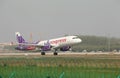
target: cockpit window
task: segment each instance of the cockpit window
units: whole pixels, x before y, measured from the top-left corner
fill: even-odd
[[[74,37],[71,39],[79,39],[79,37]]]

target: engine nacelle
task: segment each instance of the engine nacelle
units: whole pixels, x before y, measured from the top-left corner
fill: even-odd
[[[63,46],[65,47],[61,47],[60,50],[61,51],[69,51],[71,47],[69,46]]]
[[[51,46],[45,46],[41,48],[43,52],[44,51],[50,51],[51,50]]]

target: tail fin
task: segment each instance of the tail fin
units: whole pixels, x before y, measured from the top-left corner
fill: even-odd
[[[20,43],[25,43],[25,40],[24,39],[19,32],[15,32],[16,38],[19,44]]]

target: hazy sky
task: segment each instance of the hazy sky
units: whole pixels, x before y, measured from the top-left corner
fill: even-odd
[[[34,34],[33,35],[33,40],[46,39],[60,37],[66,34],[73,35],[80,35],[78,34],[85,35],[93,35],[104,36],[108,36],[108,34],[113,37],[119,37],[120,39],[120,0],[0,0],[0,42],[6,42],[15,41],[15,37],[14,33],[17,31],[21,32],[27,41],[28,40],[30,39],[30,33]]]

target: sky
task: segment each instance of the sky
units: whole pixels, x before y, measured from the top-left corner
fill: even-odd
[[[116,37],[120,38],[120,0],[0,0],[0,42],[12,42],[16,41],[15,36],[15,32],[19,32],[23,35],[26,40],[30,40],[30,33],[32,33],[33,41],[47,39],[49,39],[63,36],[67,34],[68,35],[88,35],[105,36]]]

